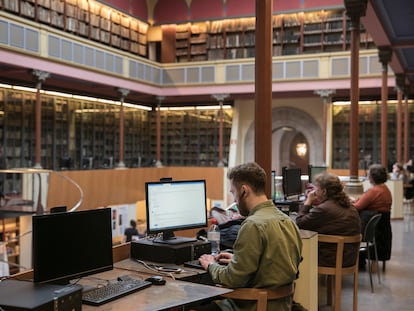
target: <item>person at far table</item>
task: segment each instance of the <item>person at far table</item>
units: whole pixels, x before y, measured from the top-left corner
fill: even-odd
[[[409,176],[407,172],[402,164],[398,162],[397,162],[393,164],[393,169],[390,175],[390,178],[394,180],[402,180],[403,182],[403,184],[408,184],[410,179],[409,180]]]
[[[386,184],[385,184],[388,178],[388,174],[386,168],[379,164],[374,164],[369,167],[368,176],[369,180],[372,185],[362,196],[357,199],[355,199],[353,203],[359,212],[363,231],[368,220],[376,213],[380,213],[381,217],[377,225],[376,236],[376,241],[378,256],[378,260],[383,261],[389,260],[391,256],[392,240],[392,234],[390,218],[392,201],[392,196],[390,191]],[[360,255],[360,267],[364,269],[365,259]]]
[[[321,234],[334,235],[352,236],[361,232],[360,218],[357,209],[353,206],[349,197],[344,191],[342,184],[338,176],[328,172],[324,172],[316,176],[313,185],[313,189],[308,193],[303,205],[299,210],[296,222],[299,228],[307,230],[315,231]],[[335,266],[336,250],[336,245],[324,244],[321,243],[318,248],[318,264],[321,266]],[[355,264],[356,254],[359,248],[359,244],[346,245],[343,261],[343,266],[349,266]]]
[[[130,227],[126,228],[124,232],[125,240],[127,242],[131,242],[133,236],[138,236],[139,234],[137,228],[137,224],[135,220],[131,219],[130,222]]]
[[[239,230],[233,249],[233,254],[227,253],[221,253],[215,257],[207,254],[201,256],[199,260],[204,269],[208,271],[213,281],[217,284],[232,288],[276,288],[290,284],[297,278],[299,265],[301,258],[302,243],[299,230],[293,221],[285,214],[275,207],[272,201],[268,199],[265,193],[266,173],[258,164],[253,162],[239,165],[229,170],[227,177],[230,182],[230,188],[241,215],[246,217]],[[206,305],[192,308],[196,310],[256,310],[256,301],[239,301],[228,299],[222,299]],[[286,297],[276,300],[269,301],[268,310],[291,311],[292,297]]]

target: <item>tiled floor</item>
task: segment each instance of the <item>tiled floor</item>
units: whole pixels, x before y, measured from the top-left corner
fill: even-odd
[[[368,272],[359,271],[358,311],[375,311],[379,310],[384,311],[414,311],[414,218],[412,215],[410,219],[400,220],[392,220],[392,230],[393,234],[392,255],[391,260],[386,262],[386,269],[385,273],[381,273],[381,284],[378,283],[377,275],[373,273],[374,294],[371,291]],[[353,301],[353,291],[352,276],[345,276],[343,283],[342,296],[342,311],[352,311]],[[324,311],[333,310],[333,308],[326,306],[325,287],[320,286],[319,291],[319,310]],[[382,263],[380,263],[380,268],[382,272]]]

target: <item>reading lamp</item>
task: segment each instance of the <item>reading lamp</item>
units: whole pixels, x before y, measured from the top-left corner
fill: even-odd
[[[9,173],[32,174],[36,174],[39,178],[39,188],[37,205],[36,209],[36,213],[39,214],[43,213],[42,199],[41,180],[41,173],[49,173],[53,172],[62,178],[66,180],[75,186],[78,190],[80,194],[80,197],[78,201],[69,211],[70,212],[77,210],[82,203],[84,198],[84,193],[81,187],[71,178],[56,171],[44,169],[32,168],[14,168],[8,169],[0,170],[0,173]]]

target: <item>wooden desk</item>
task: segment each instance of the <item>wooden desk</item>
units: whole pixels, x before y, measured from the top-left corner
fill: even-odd
[[[294,300],[302,304],[309,311],[318,311],[318,236],[317,232],[310,231],[301,229],[300,232],[303,244],[302,251],[302,255],[303,259],[299,266],[299,277],[295,283],[295,289]]]
[[[168,267],[181,268],[183,271],[180,273],[173,273],[175,279],[183,281],[187,281],[199,283],[207,285],[214,285],[210,277],[208,272],[204,270],[180,266],[174,264],[160,263],[153,263],[159,266]],[[118,269],[129,271],[133,271],[146,274],[159,274],[155,271],[153,271],[147,267],[133,259],[130,258],[114,263],[114,267]],[[153,262],[144,261],[147,263],[151,264]]]
[[[87,311],[125,311],[150,311],[165,310],[171,308],[182,306],[197,302],[227,293],[233,290],[214,286],[211,286],[177,280],[171,278],[165,277],[166,281],[166,285],[159,286],[153,285],[150,287],[97,307],[96,306],[82,305],[82,310]],[[114,268],[115,269],[94,275],[93,278],[84,278],[78,282],[86,288],[90,286],[94,287],[99,281],[94,277],[106,280],[116,279],[119,275],[128,275],[134,278],[146,278],[148,274]]]
[[[300,230],[303,245],[302,254],[303,260],[300,264],[299,269],[299,279],[295,281],[295,289],[294,300],[300,303],[310,311],[318,311],[318,236],[317,232],[305,230]],[[184,267],[184,272],[175,275],[176,279],[189,281],[204,284],[213,284],[209,274],[203,270]],[[156,272],[151,272],[141,264],[132,259],[128,258],[114,264],[115,268],[123,269],[127,271],[137,271],[141,273],[150,273],[154,274]],[[165,266],[174,265],[159,263],[159,265]]]

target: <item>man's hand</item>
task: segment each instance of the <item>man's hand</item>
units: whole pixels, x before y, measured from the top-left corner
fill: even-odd
[[[224,252],[221,253],[215,256],[207,254],[202,255],[199,259],[199,261],[203,268],[206,270],[208,269],[208,265],[211,263],[215,263],[216,262],[220,264],[227,264],[230,262],[233,255],[232,253]]]
[[[215,257],[213,255],[203,254],[204,255],[200,256],[199,261],[203,268],[206,270],[208,269],[208,265],[211,263],[212,263],[216,262]]]
[[[215,258],[218,263],[222,264],[226,264],[226,265],[230,262],[233,255],[232,253],[225,252],[221,252],[223,253],[218,254]]]

